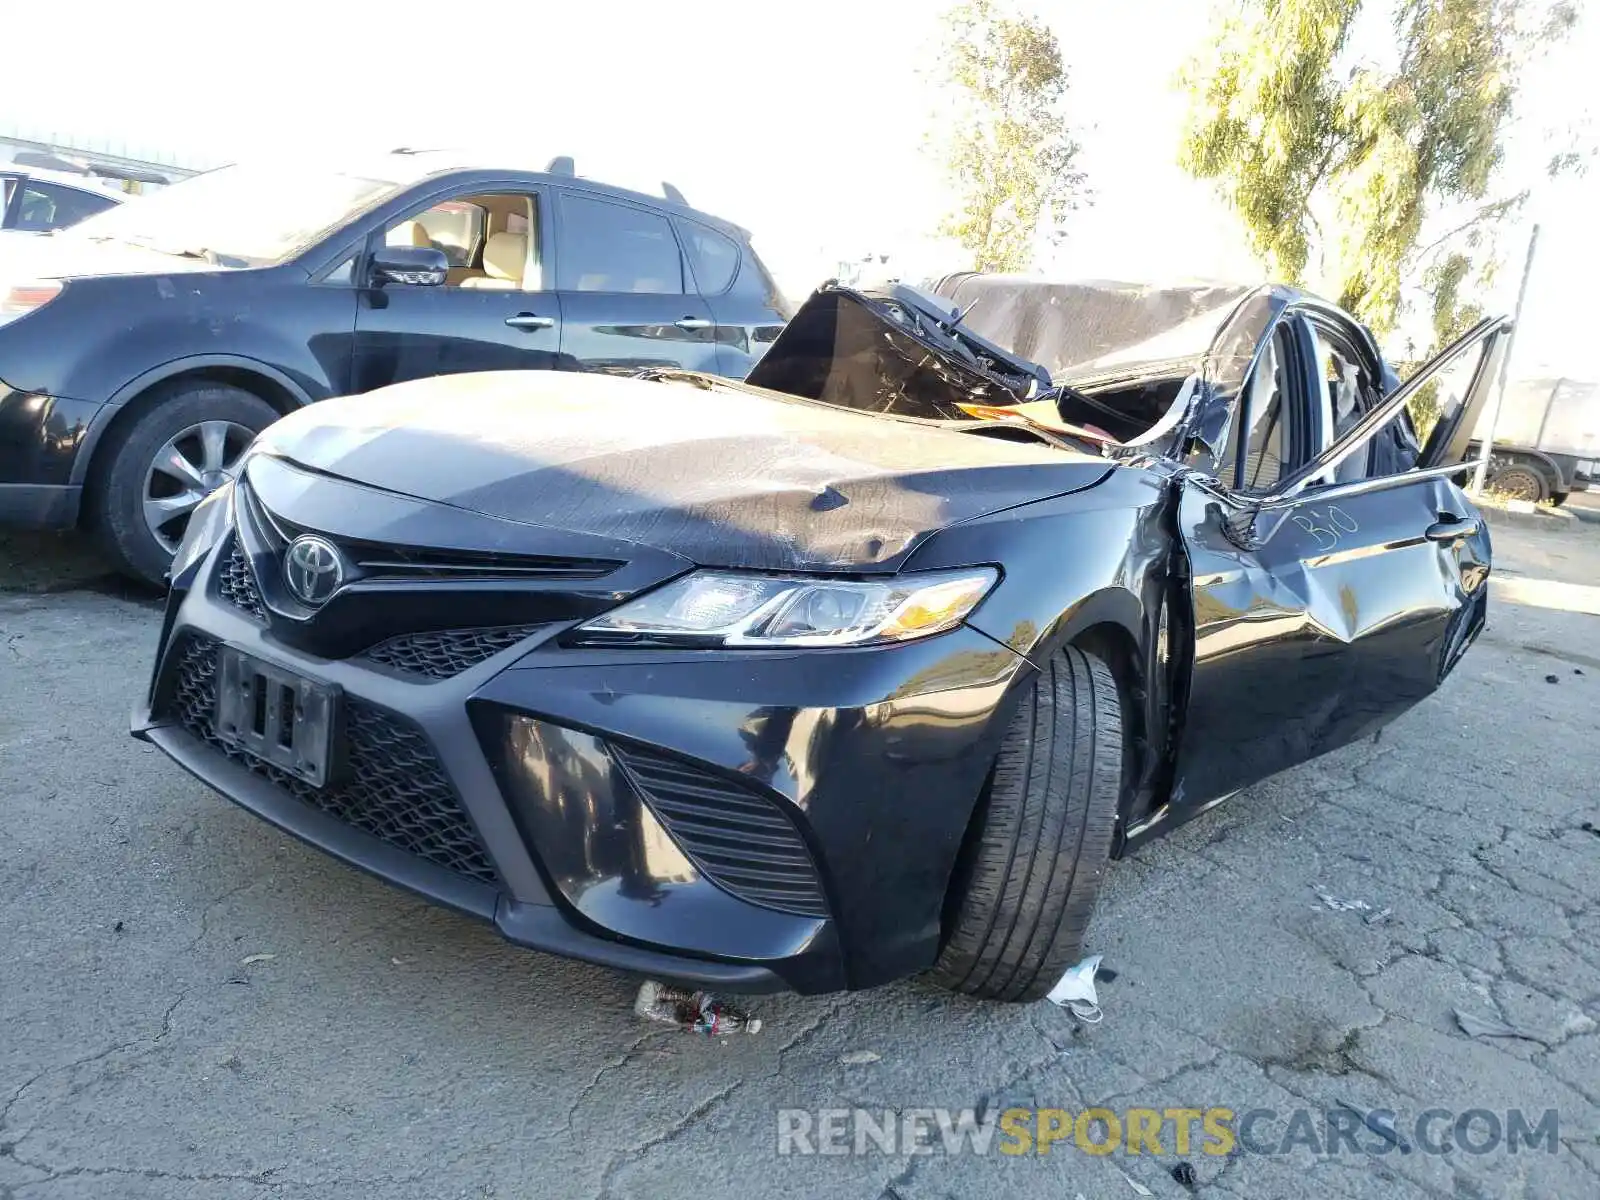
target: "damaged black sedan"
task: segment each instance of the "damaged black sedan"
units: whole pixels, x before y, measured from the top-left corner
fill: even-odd
[[[633,377],[514,372],[430,379],[309,407],[266,430],[237,477],[198,508],[175,559],[158,663],[135,731],[227,797],[333,855],[496,926],[515,943],[637,972],[734,991],[861,989],[926,969],[954,990],[1007,1001],[1041,997],[1076,957],[1108,861],[1256,780],[1373,732],[1439,687],[1483,625],[1490,558],[1488,530],[1453,478],[1507,339],[1505,321],[1487,320],[1401,385],[1359,323],[1315,298],[1280,287],[1061,285],[959,275],[929,291],[824,287],[802,308],[746,383],[662,370]]]

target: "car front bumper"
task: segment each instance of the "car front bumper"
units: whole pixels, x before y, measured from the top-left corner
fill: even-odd
[[[427,642],[428,664],[394,648],[403,638],[343,660],[318,659],[273,637],[271,619],[239,606],[227,585],[227,541],[189,589],[171,594],[149,706],[135,715],[135,730],[212,788],[314,846],[444,905],[489,921],[516,944],[652,976],[732,991],[826,991],[873,986],[930,966],[938,951],[944,902],[959,848],[1007,724],[1016,687],[1034,670],[1025,659],[970,628],[896,647],[798,652],[687,652],[561,648],[549,626],[444,677],[417,672],[438,667],[439,639]],[[213,726],[216,650],[224,644],[342,692],[347,763],[338,780],[319,790],[222,743]]]

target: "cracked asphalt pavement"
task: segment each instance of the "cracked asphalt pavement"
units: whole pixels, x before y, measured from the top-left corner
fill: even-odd
[[[1447,687],[1378,737],[1260,784],[1112,869],[1089,940],[1117,976],[1100,986],[1105,1021],[1089,1028],[1047,1003],[1020,1008],[968,1003],[916,981],[846,997],[757,999],[763,1032],[713,1041],[642,1023],[630,1012],[635,980],[504,945],[490,931],[338,865],[233,807],[125,733],[158,633],[156,603],[104,579],[105,568],[75,539],[11,535],[0,549],[0,1200],[572,1196],[740,1198],[781,1190],[815,1197],[1186,1196],[1168,1157],[1087,1155],[1062,1142],[1047,1156],[777,1156],[779,1109],[1047,1106],[1273,1108],[1255,1140],[1274,1142],[1295,1108],[1558,1110],[1561,1137],[1553,1152],[1191,1155],[1194,1195],[1224,1197],[1575,1197],[1600,1195],[1600,719],[1600,524],[1553,531],[1495,527],[1497,579],[1488,630]],[[1455,1009],[1514,1025],[1537,1039],[1470,1039],[1456,1026]],[[1335,910],[1319,894],[1370,907]]]

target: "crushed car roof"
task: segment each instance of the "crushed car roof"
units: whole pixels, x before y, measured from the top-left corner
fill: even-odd
[[[958,273],[933,281],[931,291],[954,302],[962,310],[962,323],[975,332],[1044,367],[1058,383],[1156,363],[1199,359],[1206,354],[1238,303],[1262,285],[1227,282],[1156,284],[1096,280],[1051,282],[1010,275]]]

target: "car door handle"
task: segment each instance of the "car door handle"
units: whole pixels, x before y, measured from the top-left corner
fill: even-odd
[[[1474,536],[1479,532],[1480,525],[1477,520],[1451,514],[1440,514],[1442,519],[1427,528],[1424,535],[1428,540],[1436,542],[1450,542]]]
[[[714,323],[707,319],[687,316],[673,323],[679,328],[685,331],[698,331],[707,329],[712,327]]]
[[[529,313],[520,313],[510,317],[506,318],[504,324],[510,327],[526,330],[537,330],[551,328],[555,322],[553,318]]]

